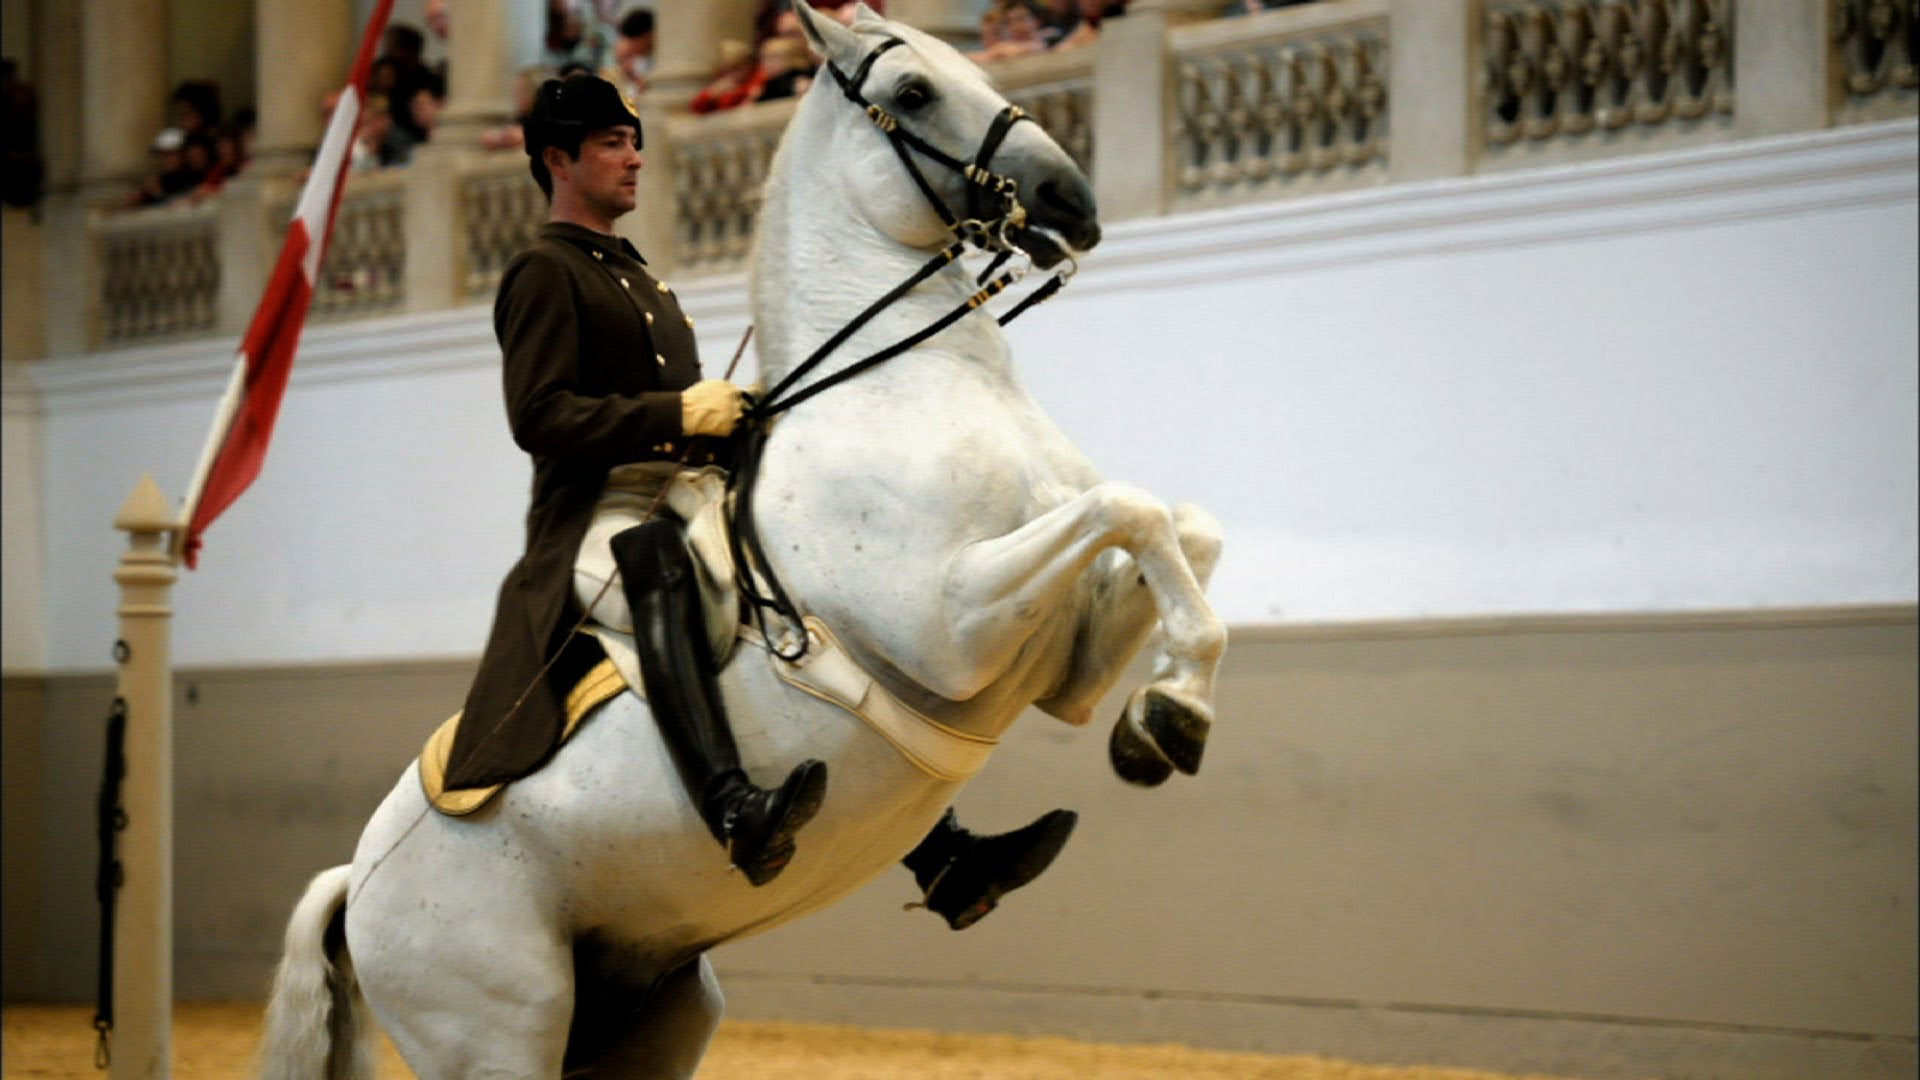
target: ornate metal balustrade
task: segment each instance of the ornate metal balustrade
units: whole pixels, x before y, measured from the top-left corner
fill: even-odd
[[[469,301],[490,301],[508,261],[532,243],[548,212],[546,199],[530,177],[523,156],[516,153],[491,169],[466,175],[457,180],[461,219],[465,226],[462,293]]]
[[[1090,177],[1093,164],[1093,50],[1083,48],[1060,53],[1044,54],[1004,61],[988,68],[998,89],[1012,103],[1019,106],[1052,135]]]
[[[220,276],[217,206],[209,204],[164,207],[105,217],[93,226],[97,247],[99,283],[99,305],[95,339],[102,345],[211,331],[217,323]]]
[[[314,319],[347,319],[398,311],[404,306],[406,265],[404,170],[351,173],[341,199],[331,238],[316,282],[311,314]],[[294,206],[289,202],[272,208],[270,219],[277,227],[290,220]]]
[[[1842,121],[1861,120],[1913,114],[1916,110],[1916,88],[1920,86],[1920,76],[1916,72],[1916,53],[1920,48],[1920,0],[1831,0],[1833,40],[1838,57],[1835,65],[1842,84],[1842,101],[1838,107]]]
[[[1482,44],[1483,66],[1481,85],[1486,150],[1491,157],[1510,147],[1574,141],[1598,145],[1618,142],[1625,135],[1659,129],[1687,132],[1708,125],[1729,127],[1734,107],[1733,42],[1729,22],[1733,0],[1497,0],[1486,5]]]
[[[1388,5],[1382,0],[1347,0],[1343,3],[1304,7],[1178,29],[1173,32],[1177,102],[1174,207],[1185,208],[1248,200],[1297,191],[1320,191],[1384,182],[1388,141]]]
[[[725,272],[743,268],[750,250],[771,160],[783,132],[797,105],[795,100],[783,100],[705,116],[675,117],[670,126],[676,272],[697,274]]]

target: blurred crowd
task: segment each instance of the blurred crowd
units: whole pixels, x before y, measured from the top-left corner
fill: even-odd
[[[481,146],[503,150],[522,145],[521,125],[541,81],[590,70],[615,83],[630,100],[644,95],[654,74],[655,19],[651,4],[639,7],[633,0],[547,0],[540,62],[516,73],[513,88],[514,120],[479,134]],[[447,61],[428,62],[429,53],[445,57],[448,28],[447,0],[426,0],[422,28],[400,22],[388,25],[373,67],[352,150],[353,169],[405,167],[419,146],[432,141],[447,94]],[[125,199],[126,206],[139,207],[208,198],[246,169],[253,156],[254,112],[250,107],[224,114],[218,85],[199,80],[182,83],[170,97],[168,125],[152,138],[149,175]],[[821,59],[810,51],[791,0],[763,0],[754,20],[754,40],[723,40],[714,72],[688,103],[692,113],[705,114],[804,94]],[[981,64],[1096,42],[1105,21],[1125,14],[1128,0],[993,0],[980,19],[978,45],[967,54]],[[28,206],[37,201],[44,170],[39,157],[34,90],[16,78],[14,62],[6,61],[6,170],[0,200]],[[1243,15],[1317,0],[1232,0],[1221,9],[1222,16]],[[854,0],[813,0],[815,9],[850,23],[857,7]],[[320,103],[323,119],[330,118],[340,94],[336,90]],[[886,0],[868,0],[868,6],[884,16]]]

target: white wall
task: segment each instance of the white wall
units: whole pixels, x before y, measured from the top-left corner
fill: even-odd
[[[1916,600],[1916,165],[1913,121],[1572,168],[1400,187],[1117,226],[1071,288],[1015,325],[1013,336],[1032,390],[1109,475],[1209,506],[1224,523],[1228,547],[1212,592],[1225,618],[1242,623],[1609,610],[1647,611],[1909,602]],[[468,655],[480,648],[498,580],[517,552],[529,470],[506,436],[485,307],[310,331],[262,480],[210,532],[203,568],[177,586],[176,655],[181,665]],[[51,361],[35,372],[45,399],[46,592],[45,662],[52,671],[102,667],[112,631],[112,567],[123,543],[107,523],[143,469],[180,495],[228,367],[229,341]],[[745,322],[739,281],[680,284],[711,369],[723,367]]]
[[[26,379],[24,366],[10,361],[0,364],[5,390],[0,416],[0,669],[12,673],[44,670],[46,663],[43,610],[44,544],[40,477],[42,469],[42,418],[39,400]]]

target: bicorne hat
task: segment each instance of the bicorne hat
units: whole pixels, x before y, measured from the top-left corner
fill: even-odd
[[[522,124],[526,152],[531,156],[538,156],[542,148],[555,142],[563,135],[570,137],[620,125],[630,125],[640,132],[640,121],[632,105],[611,82],[594,75],[577,72],[564,79],[549,79],[539,87],[530,112]]]

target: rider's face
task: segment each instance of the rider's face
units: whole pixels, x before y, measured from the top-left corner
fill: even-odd
[[[590,132],[582,141],[579,157],[568,165],[565,178],[581,201],[612,218],[635,209],[637,200],[637,174],[644,162],[636,145],[638,134],[633,126],[622,125]]]

